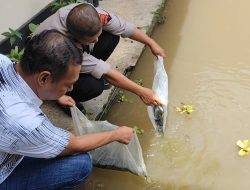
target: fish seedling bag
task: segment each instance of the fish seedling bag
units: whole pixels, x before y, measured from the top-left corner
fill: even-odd
[[[152,124],[158,134],[163,134],[165,133],[166,125],[167,112],[168,100],[168,77],[164,67],[164,62],[163,57],[159,56],[158,55],[157,59],[154,64],[154,77],[153,82],[152,89],[159,97],[163,105],[159,106],[148,106],[147,108],[149,117]]]
[[[93,165],[98,167],[129,171],[137,175],[147,177],[147,172],[142,153],[142,150],[136,133],[134,133],[131,142],[127,145],[117,142],[116,141],[103,146],[89,152],[92,157]],[[112,124],[106,121],[90,121],[78,108],[74,106],[75,107],[71,107],[71,112],[73,120],[73,130],[77,135],[81,135],[106,131],[112,130],[118,128],[118,126]]]

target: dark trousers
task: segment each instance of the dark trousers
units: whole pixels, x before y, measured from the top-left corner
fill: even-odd
[[[103,78],[97,79],[92,76],[93,75],[87,74],[80,74],[78,81],[74,84],[73,91],[72,91],[66,94],[70,96],[77,102],[83,102],[89,100],[98,96],[103,92],[104,88],[104,80]],[[95,45],[93,50],[90,54],[99,59],[106,61],[112,53],[119,42],[120,38],[119,36],[115,35],[112,34],[105,31],[102,31],[102,33],[99,38],[97,43]]]
[[[33,189],[40,190],[67,190],[72,189],[76,186],[85,181],[87,177],[91,174],[92,168],[92,161],[88,153],[83,153],[76,155],[52,158],[51,159],[35,158],[25,157],[9,176],[0,185],[0,190],[29,190]]]

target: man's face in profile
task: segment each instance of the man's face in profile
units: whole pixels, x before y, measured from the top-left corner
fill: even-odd
[[[68,69],[64,76],[60,77],[62,78],[58,80],[60,81],[53,81],[52,76],[50,75],[47,76],[46,81],[42,86],[41,84],[37,90],[39,98],[43,100],[55,100],[62,96],[68,92],[73,90],[73,84],[78,80],[81,66],[78,64],[70,64]]]

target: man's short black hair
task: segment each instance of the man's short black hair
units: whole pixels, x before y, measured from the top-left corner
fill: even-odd
[[[66,20],[67,28],[71,34],[78,38],[84,37],[86,36],[91,37],[97,34],[101,29],[101,24],[99,15],[95,8],[92,5],[85,3],[78,5],[71,10],[68,15]]]
[[[66,73],[68,68],[70,64],[81,64],[82,60],[82,55],[81,50],[77,48],[73,42],[57,30],[45,30],[39,34],[34,36],[28,43],[25,49],[22,57],[20,63],[22,69],[24,73],[29,74],[34,74],[38,72],[44,71],[48,71],[51,73],[53,81],[55,82],[61,79],[62,76]]]

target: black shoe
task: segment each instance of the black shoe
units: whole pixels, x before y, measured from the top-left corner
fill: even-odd
[[[104,79],[104,88],[102,89],[107,90],[111,88],[113,86]]]
[[[77,102],[75,106],[85,115],[86,113],[86,111],[83,105],[79,102]],[[69,107],[65,107],[61,106],[60,107],[64,113],[65,113],[69,116],[71,117],[71,112]]]

